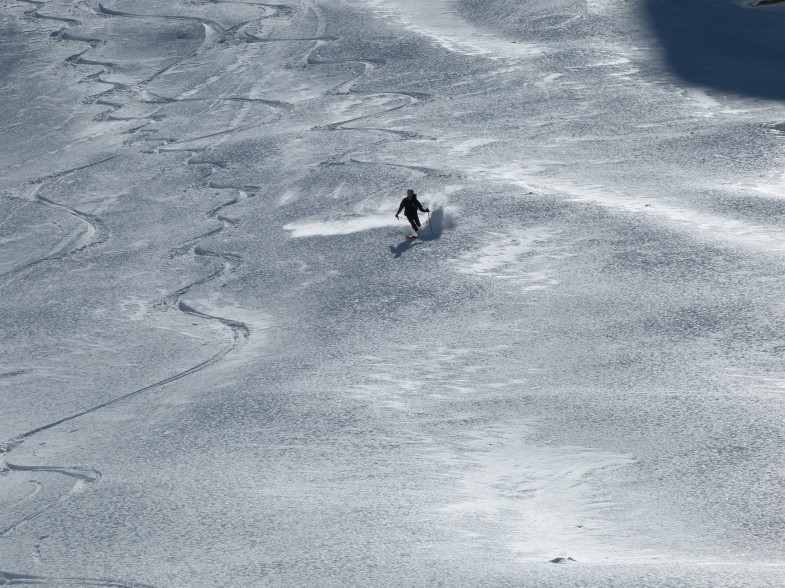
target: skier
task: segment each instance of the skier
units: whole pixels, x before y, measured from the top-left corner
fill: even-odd
[[[417,196],[412,189],[408,189],[406,197],[401,202],[398,210],[395,215],[397,220],[401,211],[403,210],[406,217],[409,221],[416,234],[421,229],[421,224],[418,215],[418,210],[424,212],[430,212],[430,209],[424,209],[419,201],[418,202]]]

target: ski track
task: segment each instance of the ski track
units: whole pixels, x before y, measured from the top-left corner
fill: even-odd
[[[385,61],[370,59],[335,60],[323,59],[317,56],[318,50],[326,44],[340,41],[342,37],[316,37],[312,48],[305,53],[301,61],[305,67],[317,67],[325,65],[357,65],[361,70],[352,78],[335,86],[327,91],[324,95],[341,96],[394,97],[402,99],[400,104],[368,114],[314,127],[312,131],[325,131],[329,132],[348,131],[381,134],[387,136],[392,135],[400,141],[413,140],[436,140],[436,138],[423,135],[416,132],[368,126],[348,126],[357,123],[371,120],[402,109],[414,107],[431,99],[428,93],[406,92],[364,92],[354,89],[360,80],[372,74],[375,68],[384,65]],[[427,177],[450,178],[453,174],[431,168],[381,161],[364,161],[351,156],[364,150],[391,142],[389,137],[368,144],[362,145],[331,157],[321,162],[319,166],[354,165],[378,165],[408,169]],[[310,6],[322,29],[323,16],[316,7]]]
[[[108,236],[98,217],[54,201],[40,195],[40,191],[46,183],[117,158],[118,156],[112,156],[98,161],[37,179],[29,183],[34,187],[31,195],[33,200],[23,200],[63,211],[81,221],[86,227],[86,232],[81,244],[75,247],[67,243],[57,251],[46,256],[29,262],[21,266],[0,274],[0,278],[13,278],[29,269],[50,261],[59,261],[105,242]],[[8,285],[13,281],[9,279],[0,288]]]
[[[306,52],[302,60],[305,68],[332,64],[355,65],[361,69],[354,77],[326,91],[323,95],[393,97],[400,103],[379,111],[313,128],[314,132],[350,131],[382,134],[387,138],[370,144],[376,146],[395,140],[432,139],[412,132],[366,126],[350,126],[406,108],[413,107],[428,99],[429,95],[406,92],[362,92],[355,89],[359,81],[372,73],[381,62],[370,60],[329,61],[314,56],[324,44],[337,42],[341,38],[322,35],[323,17],[315,6],[311,5],[303,12],[312,11],[316,17],[319,31],[314,36],[283,38],[263,38],[252,35],[244,30],[248,23],[229,28],[213,20],[196,17],[135,14],[112,9],[99,1],[97,15],[103,18],[155,18],[198,22],[205,28],[205,37],[200,47],[132,85],[108,80],[104,77],[117,67],[114,63],[86,58],[87,53],[106,42],[102,39],[70,34],[67,27],[81,24],[79,20],[39,14],[46,4],[37,0],[22,0],[35,6],[25,13],[28,17],[63,22],[65,27],[53,32],[51,36],[63,42],[86,43],[89,47],[65,59],[73,67],[102,67],[101,71],[87,75],[85,81],[109,85],[110,89],[87,98],[85,102],[108,106],[109,111],[94,118],[96,122],[119,120],[113,114],[125,107],[124,96],[140,102],[167,104],[200,100],[211,102],[210,110],[223,101],[240,101],[280,109],[283,117],[294,109],[294,105],[279,101],[229,96],[207,99],[160,96],[146,90],[151,82],[215,44],[214,32],[222,39],[233,37],[241,43],[275,43],[313,41],[314,45]],[[195,288],[220,278],[244,262],[239,255],[212,251],[198,245],[202,240],[230,229],[238,222],[220,214],[225,209],[255,195],[260,186],[226,185],[205,179],[205,187],[236,192],[238,196],[205,213],[221,223],[219,227],[197,236],[170,252],[170,259],[188,255],[214,259],[220,262],[219,268],[171,293],[152,306],[164,313],[174,308],[179,312],[201,320],[220,324],[230,332],[231,341],[211,357],[166,378],[32,429],[0,444],[0,472],[44,472],[56,474],[75,480],[72,489],[0,530],[0,537],[7,537],[22,526],[64,502],[74,493],[84,491],[101,479],[101,472],[87,466],[26,465],[7,461],[13,451],[30,438],[61,425],[157,389],[211,367],[236,350],[251,336],[251,328],[243,322],[202,312],[182,299]],[[42,186],[68,175],[105,163],[119,156],[115,155],[31,181],[33,203],[63,211],[79,220],[87,227],[79,245],[66,247],[0,275],[6,282],[2,287],[24,272],[47,262],[57,262],[105,243],[110,237],[98,217],[39,195]],[[48,577],[0,571],[0,585],[30,585],[55,583],[65,586],[100,586],[124,588],[149,588],[147,584],[82,577]],[[176,145],[222,136],[270,123],[264,120],[195,138],[167,140],[150,154],[180,151],[191,153],[186,163],[224,169],[228,163],[192,155],[206,149],[181,147]],[[364,161],[350,156],[370,146],[364,145],[325,161],[322,165],[383,165],[404,168],[426,176],[445,177],[450,175],[431,168],[379,161]],[[283,5],[254,5],[273,13],[284,13],[291,18],[292,10]],[[148,132],[149,121],[127,133]],[[41,545],[36,544],[33,559],[41,563]],[[156,112],[149,116],[133,118],[156,120]],[[17,375],[19,371],[2,375]]]
[[[213,20],[197,17],[170,15],[140,14],[126,12],[107,8],[102,2],[98,2],[98,10],[102,15],[111,16],[131,18],[160,18],[174,20],[180,20],[189,21],[211,26],[222,32],[228,30],[223,25]]]
[[[82,24],[78,20],[69,18],[53,16],[54,15],[44,15],[39,13],[39,11],[46,6],[46,2],[39,0],[20,0],[24,3],[31,4],[35,7],[25,12],[25,15],[36,19],[57,21],[58,22],[62,22],[71,25],[77,25]]]
[[[242,258],[234,254],[217,252],[197,246],[201,240],[229,229],[239,222],[218,214],[223,210],[255,194],[248,194],[259,186],[220,185],[212,181],[205,181],[205,187],[238,192],[239,196],[207,212],[207,216],[220,222],[221,226],[190,240],[170,253],[171,258],[191,253],[196,257],[214,258],[221,262],[220,268],[168,295],[154,307],[164,312],[174,307],[181,313],[204,321],[218,323],[229,331],[232,341],[207,359],[166,378],[30,430],[12,439],[0,443],[0,472],[45,472],[61,475],[75,480],[74,486],[67,492],[0,530],[0,538],[8,536],[20,527],[67,500],[72,494],[83,491],[101,479],[101,471],[85,466],[26,465],[8,462],[10,454],[27,440],[48,430],[190,376],[214,365],[241,346],[252,335],[250,326],[240,321],[199,311],[181,299],[184,295],[199,286],[219,278],[242,263]],[[0,288],[7,285],[24,272],[47,262],[57,262],[107,242],[109,236],[98,217],[49,199],[38,194],[46,184],[66,176],[115,159],[118,154],[30,181],[32,191],[30,202],[60,210],[80,220],[87,227],[78,247],[67,245],[59,250],[0,275],[7,280]],[[112,63],[87,59],[82,56],[105,41],[98,39],[69,34],[65,28],[53,32],[51,36],[66,42],[88,43],[90,47],[66,59],[66,63],[76,66],[102,66],[104,71],[86,76],[85,80],[111,85],[110,89],[85,101],[109,106],[114,113],[126,106],[121,102],[111,102],[105,97],[123,91],[141,92],[153,80],[204,50],[204,43],[196,50],[132,86],[106,80],[100,77],[115,67]],[[101,586],[123,588],[150,588],[148,584],[82,577],[48,577],[0,571],[0,585],[28,585],[56,583],[65,586]],[[194,20],[223,32],[237,31],[248,23],[228,29],[213,20],[187,17],[150,15],[135,15],[112,10],[99,3],[100,14],[106,17],[155,18],[182,20]],[[22,0],[35,6],[24,14],[29,17],[63,22],[68,26],[82,24],[77,20],[38,14],[46,3],[36,0]],[[283,102],[230,96],[219,100],[236,100],[278,108],[288,112],[293,107]],[[227,164],[190,157],[188,164],[224,168]],[[265,121],[201,137],[208,138],[269,123]],[[41,545],[37,544],[32,558],[40,564]],[[24,370],[2,373],[2,378],[22,374]],[[261,9],[282,10],[286,7],[258,5]],[[162,97],[154,97],[165,103],[179,101]],[[96,121],[112,120],[111,116],[99,116]],[[133,131],[144,130],[145,124]]]
[[[171,15],[137,14],[114,10],[99,1],[96,15],[104,17],[175,20],[197,22],[204,26],[205,34],[201,46],[183,57],[178,59],[144,79],[132,85],[107,80],[102,77],[116,69],[116,65],[110,62],[86,59],[82,55],[106,42],[102,39],[83,37],[68,34],[64,29],[55,32],[51,35],[65,41],[87,42],[90,47],[68,58],[66,62],[76,65],[87,65],[104,67],[102,71],[92,74],[87,78],[112,87],[104,92],[88,98],[86,102],[109,106],[110,110],[97,120],[137,120],[148,119],[157,120],[161,115],[154,113],[145,117],[115,117],[111,115],[126,106],[120,102],[111,102],[105,97],[123,92],[131,94],[131,98],[143,103],[168,103],[187,100],[155,95],[147,89],[151,82],[199,54],[221,42],[233,41],[237,43],[246,42],[239,38],[239,31],[247,27],[248,21],[228,28],[217,21],[195,17]],[[291,105],[277,101],[229,96],[207,99],[215,103],[208,111],[214,109],[218,103],[230,100],[261,104],[265,106],[281,109],[284,114],[291,110]],[[281,6],[258,4],[259,9],[270,11],[260,18],[268,18],[283,10]],[[249,125],[225,132],[248,129],[258,125]],[[153,99],[139,99],[136,95],[149,96]],[[147,125],[135,128],[133,132],[144,130]],[[80,24],[77,20],[73,24]]]
[[[52,585],[53,582],[58,586],[78,588],[83,586],[92,587],[119,588],[155,588],[151,585],[133,582],[125,582],[108,579],[101,579],[73,576],[75,577],[48,577],[32,575],[11,573],[10,572],[0,571],[0,585],[16,586],[33,585]]]

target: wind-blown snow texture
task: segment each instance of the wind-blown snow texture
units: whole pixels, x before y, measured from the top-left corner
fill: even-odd
[[[716,0],[284,0],[280,3],[140,0],[0,0],[0,388],[0,584],[66,586],[780,586],[783,581],[785,318],[782,283],[785,266],[785,99],[783,7]],[[404,241],[408,225],[392,216],[409,186],[433,212],[419,240]]]

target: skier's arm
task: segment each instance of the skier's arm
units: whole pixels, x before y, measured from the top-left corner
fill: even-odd
[[[429,212],[429,209],[424,209],[419,201],[417,201],[417,203],[418,207],[421,212]]]
[[[397,218],[404,207],[404,200],[402,200],[398,210],[395,215],[396,217]]]

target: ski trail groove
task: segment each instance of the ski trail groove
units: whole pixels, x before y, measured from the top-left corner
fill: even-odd
[[[265,105],[276,108],[279,108],[285,111],[293,111],[294,105],[290,103],[281,101],[258,98],[240,97],[236,96],[212,98],[177,98],[162,96],[147,90],[146,94],[154,98],[154,100],[146,100],[145,102],[153,104],[158,103],[162,103],[169,104],[181,102],[223,101],[230,101],[256,103]]]
[[[49,20],[67,23],[65,24],[76,25],[81,24],[79,20],[64,17],[60,17],[49,15],[41,15],[38,11],[44,8],[47,3],[41,0],[20,0],[35,7],[25,12],[25,15],[36,19]]]
[[[220,324],[230,332],[231,342],[210,357],[170,376],[22,433],[14,438],[0,443],[0,472],[45,472],[61,475],[76,481],[71,490],[0,530],[0,537],[6,537],[23,525],[65,501],[75,492],[81,491],[100,480],[101,472],[93,468],[77,466],[26,465],[8,462],[9,455],[28,439],[61,425],[185,378],[216,364],[243,344],[251,335],[251,328],[243,322],[199,311],[180,298],[195,288],[218,278],[242,263],[242,257],[229,253],[219,253],[196,245],[202,239],[218,234],[238,223],[218,213],[252,195],[247,191],[258,190],[258,186],[244,186],[221,185],[207,181],[206,186],[216,189],[239,190],[239,196],[207,212],[207,216],[222,222],[220,227],[194,238],[170,255],[180,255],[192,250],[195,257],[215,258],[222,262],[221,268],[181,288],[164,299],[164,310],[175,306],[179,312],[195,318]],[[34,203],[62,210],[86,224],[88,237],[77,247],[70,246],[0,275],[0,277],[9,277],[48,261],[57,261],[107,241],[107,235],[97,217],[49,199],[38,194],[45,183],[111,160],[120,156],[115,155],[81,166],[39,178],[29,184],[35,187],[32,194]],[[120,588],[151,588],[147,584],[81,577],[45,577],[0,571],[0,585],[24,585],[57,583],[66,586],[108,586]],[[132,89],[140,92],[149,82],[202,51],[204,43],[197,50],[171,64],[131,87],[123,84],[104,80],[100,77],[105,71],[85,77],[113,87],[97,96]],[[59,31],[52,35],[63,41],[86,42],[93,48],[104,41]],[[88,49],[69,59],[74,66],[99,66],[112,69],[114,64],[83,58]],[[291,105],[277,101],[235,97],[220,99],[262,103],[268,106],[289,109]],[[180,20],[194,20],[222,31],[227,30],[221,25],[211,20],[186,17],[164,17]],[[36,0],[23,0],[35,6],[28,14],[40,18],[46,18],[38,12],[45,4]],[[125,106],[118,102],[110,102],[104,98],[94,97],[97,103],[107,105],[115,111]],[[106,16],[138,16],[112,11],[99,3],[100,10]],[[190,164],[223,167],[221,163],[193,159]],[[80,24],[74,19],[51,18],[71,24]],[[24,370],[1,374],[7,377],[22,374]],[[36,545],[36,557],[40,561],[40,545]],[[231,129],[205,138],[239,130]],[[143,130],[146,124],[134,130]],[[238,128],[249,128],[258,124]]]
[[[108,16],[112,16],[132,18],[157,18],[197,22],[204,25],[205,24],[212,26],[222,32],[228,29],[216,21],[197,17],[170,15],[138,14],[125,12],[108,8],[101,2],[98,2],[98,9],[101,14]]]
[[[44,206],[61,210],[74,217],[86,225],[86,232],[82,238],[82,244],[75,247],[68,242],[59,250],[46,256],[29,262],[0,274],[0,278],[8,278],[13,277],[29,269],[50,261],[59,261],[105,242],[109,238],[107,233],[98,217],[54,201],[40,195],[40,191],[46,183],[68,175],[100,164],[114,159],[120,156],[112,156],[98,161],[43,177],[30,182],[31,186],[36,186],[32,193],[32,202]],[[11,281],[7,281],[0,288],[7,286]]]
[[[401,141],[412,140],[436,140],[436,138],[423,135],[417,132],[366,126],[348,126],[354,123],[374,119],[402,109],[413,107],[430,100],[431,96],[426,93],[397,91],[383,92],[363,92],[354,88],[362,78],[370,76],[377,67],[384,65],[385,61],[377,59],[330,60],[320,58],[316,54],[322,46],[339,41],[342,37],[314,37],[314,46],[303,56],[303,66],[308,67],[327,65],[344,65],[355,64],[360,66],[360,71],[352,78],[339,84],[327,91],[325,95],[343,96],[393,97],[402,99],[402,103],[379,111],[327,124],[313,127],[311,131],[348,131],[374,133],[397,136]],[[329,166],[350,164],[361,165],[380,165],[410,169],[429,177],[446,178],[452,177],[453,174],[422,166],[410,166],[382,161],[370,162],[359,160],[349,156],[355,153],[366,150],[370,147],[389,143],[390,139],[384,139],[368,145],[362,145],[343,153],[335,155],[320,163],[319,166]]]
[[[107,579],[101,579],[73,576],[75,577],[51,577],[13,573],[0,570],[0,586],[48,585],[51,586],[55,582],[57,586],[78,588],[83,586],[88,587],[121,588],[155,588],[154,586],[135,582],[129,582]]]
[[[2,373],[0,373],[0,379],[14,377],[16,376],[25,374],[30,372],[30,370],[26,370],[22,369],[24,370],[16,370],[8,372]]]
[[[105,91],[86,98],[84,102],[109,106],[110,110],[95,117],[95,121],[112,120],[141,120],[148,119],[154,122],[165,116],[154,113],[146,116],[118,117],[111,115],[126,106],[123,102],[106,100],[107,96],[122,93],[131,93],[130,100],[149,104],[204,100],[213,102],[213,109],[223,101],[234,101],[252,104],[258,104],[282,110],[281,117],[293,110],[293,105],[280,101],[234,96],[205,99],[191,99],[171,98],[157,95],[147,90],[150,83],[178,66],[218,44],[234,39],[238,44],[247,42],[246,32],[239,39],[240,33],[249,23],[244,22],[228,28],[217,21],[198,17],[171,15],[137,14],[112,9],[99,1],[96,14],[103,17],[113,17],[188,21],[200,23],[206,32],[200,47],[147,77],[130,85],[104,79],[104,75],[116,69],[116,64],[84,57],[86,53],[105,43],[102,39],[73,35],[64,30],[53,32],[52,36],[64,41],[87,42],[90,47],[68,58],[65,62],[75,65],[86,65],[103,67],[102,71],[92,74],[85,79],[112,86]],[[286,6],[260,4],[255,6],[270,11],[260,18],[269,18],[277,14],[286,12]],[[254,123],[223,131],[222,135],[253,128],[261,123]],[[210,137],[205,137],[170,141],[174,143],[191,141]],[[148,124],[135,128],[134,132],[143,130]],[[82,24],[75,21],[66,24]]]
[[[78,480],[70,492],[48,502],[30,514],[18,520],[11,525],[0,530],[0,538],[6,537],[16,529],[25,523],[30,521],[64,501],[69,496],[84,489],[102,477],[100,471],[92,468],[78,467],[34,466],[26,466],[0,461],[0,470],[23,472],[25,471],[54,473]]]
[[[165,298],[164,309],[176,305],[178,310],[184,314],[205,320],[217,322],[231,330],[232,342],[211,357],[169,377],[120,396],[28,431],[9,441],[0,443],[0,471],[44,471],[63,475],[77,479],[77,483],[71,491],[0,531],[0,537],[6,536],[25,523],[42,514],[63,501],[78,488],[82,488],[99,480],[101,475],[97,470],[81,467],[51,466],[28,466],[8,463],[7,456],[23,442],[33,436],[60,425],[98,411],[143,393],[166,385],[193,374],[213,365],[222,359],[250,337],[251,329],[247,324],[227,318],[200,312],[181,300],[180,297],[194,288],[217,278],[242,261],[241,256],[213,252],[209,250],[196,247],[195,243],[208,236],[218,233],[233,225],[227,220],[217,217],[224,225],[220,228],[198,237],[188,244],[188,249],[193,248],[195,256],[216,257],[224,262],[220,269],[184,287]],[[219,210],[239,201],[239,198],[207,213],[209,217],[215,215]],[[53,206],[50,200],[37,196]],[[85,250],[85,245],[74,252]]]

